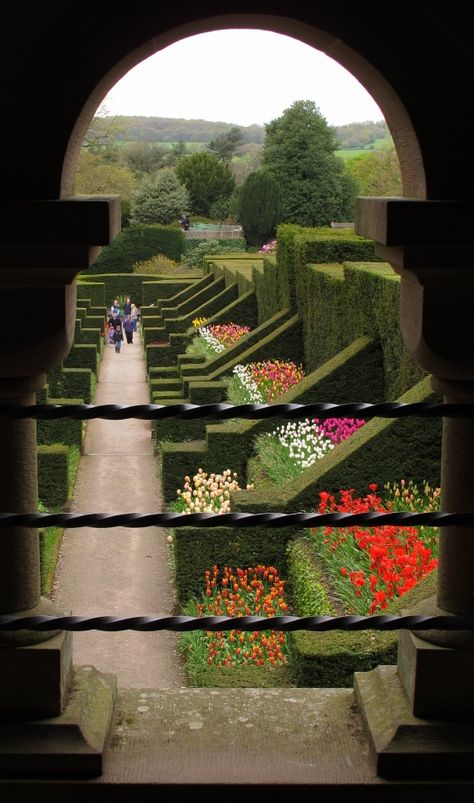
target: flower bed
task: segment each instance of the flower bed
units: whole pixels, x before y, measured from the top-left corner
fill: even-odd
[[[257,437],[255,443],[256,450],[260,463],[269,479],[276,485],[281,485],[290,480],[295,478],[333,449],[339,443],[345,440],[365,423],[362,419],[343,419],[332,418],[321,422],[317,419],[310,420],[296,421],[281,425],[271,432],[262,434]]]
[[[283,633],[275,630],[246,632],[237,629],[228,631],[191,631],[182,635],[179,643],[186,660],[186,671],[192,685],[214,685],[216,676],[223,671],[228,685],[248,685],[248,678],[258,685],[272,685],[276,682],[273,675],[268,675],[269,671],[288,665],[288,654],[287,641]],[[284,615],[288,607],[284,597],[285,591],[285,581],[280,578],[276,567],[260,565],[253,567],[233,569],[227,566],[221,570],[215,565],[205,572],[205,586],[201,599],[191,599],[185,609],[186,615],[199,616],[273,616]],[[233,670],[230,675],[224,670]]]
[[[229,380],[228,395],[229,401],[234,404],[249,403],[269,403],[274,401],[291,387],[299,382],[304,376],[304,371],[301,365],[297,365],[291,361],[270,360],[263,362],[251,363],[247,365],[237,365],[233,370],[234,376]]]
[[[318,528],[311,531],[315,552],[329,576],[336,594],[347,612],[370,615],[387,608],[391,599],[403,595],[417,584],[437,566],[437,529],[429,527],[416,527],[387,525],[374,527],[358,526],[343,528]],[[420,496],[416,485],[402,483],[391,486],[392,498],[384,502],[376,492],[378,487],[373,483],[367,496],[354,498],[352,489],[340,491],[340,498],[337,502],[333,494],[320,492],[319,513],[340,512],[346,513],[385,512],[396,510],[421,510],[434,509],[439,500],[439,489],[433,490],[426,485],[424,496]]]
[[[193,325],[197,328],[198,332],[186,349],[187,356],[200,356],[206,359],[209,359],[235,344],[238,340],[251,331],[250,327],[236,324],[232,322],[225,324],[217,324],[206,326],[206,318],[198,318],[193,321]]]

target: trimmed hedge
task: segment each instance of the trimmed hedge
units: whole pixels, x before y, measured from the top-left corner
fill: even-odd
[[[223,527],[208,529],[194,527],[187,527],[174,530],[174,555],[175,581],[180,604],[184,606],[190,597],[202,595],[205,572],[215,564],[219,566],[248,567],[262,563],[275,566],[279,571],[280,576],[286,574],[287,558],[287,544],[293,533],[293,528],[268,529],[259,527],[236,529]]]
[[[305,359],[308,366],[315,368],[356,338],[365,335],[380,341],[383,352],[385,399],[395,399],[427,375],[414,361],[404,346],[399,323],[399,294],[400,279],[387,263],[344,263],[344,265],[307,265],[300,271],[298,303],[303,320]]]
[[[68,502],[69,484],[69,469],[68,465],[69,451],[70,447],[62,445],[41,445],[37,447],[38,467],[38,488],[39,498],[47,508],[53,508],[62,507]]]
[[[168,301],[173,298],[183,290],[190,288],[196,283],[197,279],[172,279],[164,278],[161,280],[143,281],[142,286],[142,305],[156,304],[160,301]]]
[[[295,302],[300,300],[299,283],[300,275],[308,263],[341,263],[347,260],[354,261],[379,261],[375,254],[375,246],[373,242],[355,234],[352,229],[333,229],[328,227],[314,228],[307,228],[291,224],[283,224],[277,227],[277,261],[281,274],[281,279],[285,286],[285,290]]]
[[[80,455],[79,449],[74,446],[59,445],[41,445],[37,447],[38,473],[38,488],[39,498],[44,505],[49,508],[64,507],[71,498],[75,482]]]
[[[84,274],[121,273],[132,273],[134,263],[147,260],[156,255],[161,253],[179,263],[185,247],[185,241],[181,229],[171,225],[158,225],[135,224],[127,227],[114,239],[110,245],[104,247],[98,257]]]
[[[292,307],[292,301],[287,278],[284,274],[280,265],[276,262],[275,257],[269,256],[263,260],[263,270],[254,270],[253,279],[257,299],[259,323],[262,323],[270,318],[279,310]]]
[[[94,282],[85,280],[79,275],[77,286],[77,293],[78,305],[80,305],[80,301],[86,299],[90,301],[91,306],[98,307],[105,307],[107,303],[105,296],[105,285],[101,282]]]
[[[50,398],[57,398],[75,400],[80,400],[84,403],[89,404],[92,402],[94,387],[95,389],[95,375],[90,369],[84,368],[63,368],[59,367],[47,373]]]
[[[37,423],[37,444],[46,445],[60,444],[65,445],[74,445],[80,448],[82,447],[84,427],[85,423],[80,420],[70,419],[47,420],[38,419]],[[82,399],[52,398],[48,396],[40,398],[37,392],[37,404],[45,403],[52,404],[77,404],[82,403]]]
[[[97,348],[93,345],[86,344],[80,345],[73,344],[70,352],[63,362],[64,368],[77,368],[88,369],[97,375],[98,365],[98,357]]]

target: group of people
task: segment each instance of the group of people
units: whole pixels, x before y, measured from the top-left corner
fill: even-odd
[[[107,341],[108,345],[115,348],[115,353],[120,353],[122,343],[124,339],[123,334],[125,332],[127,344],[133,344],[133,335],[137,330],[137,325],[139,320],[140,314],[136,305],[128,296],[123,305],[123,310],[121,311],[118,299],[114,299],[109,311],[107,329]]]

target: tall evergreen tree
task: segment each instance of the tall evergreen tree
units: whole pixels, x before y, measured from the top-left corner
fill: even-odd
[[[244,236],[248,245],[261,245],[275,234],[276,226],[280,221],[281,207],[281,201],[279,185],[273,176],[268,172],[261,170],[250,174],[240,189],[239,200],[239,217],[243,230]]]
[[[230,197],[235,187],[235,181],[228,167],[210,153],[202,152],[181,158],[176,168],[176,173],[178,177],[185,185],[191,197],[191,211],[195,214],[208,215],[212,206],[218,199]]]
[[[332,221],[351,220],[356,192],[355,181],[346,172],[342,160],[334,155],[338,145],[334,129],[330,127],[313,102],[307,101],[296,101],[282,116],[266,125],[266,137],[264,149],[263,164],[279,183],[282,201],[282,221],[308,226],[327,226]]]

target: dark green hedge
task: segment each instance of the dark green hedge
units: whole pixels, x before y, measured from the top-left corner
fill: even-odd
[[[39,498],[47,508],[63,507],[68,502],[69,480],[68,455],[70,447],[61,445],[42,445],[37,447],[38,465],[38,488]]]
[[[107,300],[105,296],[105,287],[104,283],[97,281],[86,281],[80,275],[77,285],[77,291],[78,305],[82,299],[88,299],[93,307],[103,307],[107,305]]]
[[[184,250],[184,238],[181,230],[171,225],[157,225],[135,224],[128,227],[115,238],[110,245],[104,247],[98,257],[85,273],[86,275],[108,273],[132,273],[134,263],[147,260],[158,254],[164,254],[178,263]]]
[[[92,379],[96,377],[91,370],[86,368],[63,368],[59,367],[48,372],[48,380],[49,390],[51,398],[64,398],[72,400],[80,399],[84,403],[88,404],[92,402],[93,392],[95,383]]]
[[[48,420],[37,420],[37,440],[38,444],[47,445],[59,444],[66,445],[74,445],[81,448],[83,439],[84,423],[80,420],[66,419]],[[82,399],[51,398],[48,396],[41,401],[37,392],[37,403],[61,404],[62,405],[82,403]]]
[[[97,375],[98,365],[98,355],[97,348],[93,345],[86,344],[82,345],[73,344],[71,351],[63,362],[64,368],[77,368],[88,369]]]
[[[399,278],[387,263],[344,263],[344,265],[307,265],[300,271],[299,292],[299,306],[303,320],[305,359],[308,367],[316,367],[350,343],[357,337],[366,335],[380,341],[383,353],[385,399],[395,399],[427,375],[415,364],[404,345],[399,326]]]
[[[291,224],[283,224],[277,227],[277,261],[281,274],[281,279],[285,286],[285,292],[297,303],[299,299],[299,278],[307,263],[341,263],[348,260],[353,261],[379,261],[375,254],[374,242],[354,234],[353,230],[344,229],[318,228],[307,228]]]
[[[97,281],[103,288],[105,303],[105,309],[108,311],[114,299],[120,296],[129,296],[139,307],[142,303],[143,289],[143,285],[150,282],[153,277],[148,274],[140,274],[121,272],[117,273],[91,275],[89,278],[92,280],[89,284]],[[82,286],[83,282],[79,283],[78,287]],[[167,280],[170,277],[162,277]],[[153,304],[156,299],[152,299]]]
[[[165,300],[167,301],[175,296],[185,289],[192,288],[197,279],[178,279],[164,278],[161,280],[143,281],[142,288],[142,305],[156,304],[160,301]]]
[[[258,322],[262,323],[270,318],[280,310],[291,307],[292,303],[288,280],[282,269],[275,259],[275,257],[268,257],[263,262],[263,268],[260,270],[255,269],[253,275],[253,280],[257,299],[258,313]]]
[[[262,528],[235,529],[229,528],[214,528],[210,529],[187,527],[177,529],[174,534],[175,579],[179,601],[183,606],[191,596],[201,596],[204,583],[205,571],[215,564],[221,567],[225,566],[242,567],[254,566],[262,563],[275,566],[279,571],[280,576],[286,574],[287,557],[286,550],[288,541],[293,535],[293,530],[289,528],[274,529]]]

